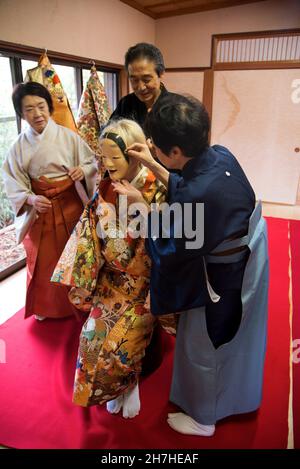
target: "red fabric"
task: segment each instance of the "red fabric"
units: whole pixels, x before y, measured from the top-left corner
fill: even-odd
[[[78,340],[81,325],[74,318],[54,319],[38,322],[31,318],[24,322],[22,310],[0,327],[0,338],[6,342],[7,364],[0,364],[0,422],[0,444],[18,448],[100,448],[104,449],[127,448],[198,448],[286,448],[288,432],[287,424],[289,385],[289,313],[288,290],[289,285],[288,268],[288,222],[284,220],[268,219],[270,246],[271,270],[269,330],[262,409],[254,413],[225,419],[217,424],[216,434],[210,438],[184,436],[172,430],[166,423],[167,411],[174,411],[174,407],[167,402],[171,376],[174,339],[164,334],[165,358],[159,369],[140,384],[142,410],[139,416],[131,420],[125,420],[119,415],[109,415],[104,407],[80,408],[71,403],[72,389]]]
[[[32,180],[31,185],[35,194],[45,196],[51,201],[52,207],[45,213],[40,213],[38,218],[33,225],[23,241],[27,256],[27,288],[25,318],[35,314],[47,317],[58,318],[76,315],[78,313],[68,300],[68,288],[51,283],[50,278],[73,229],[79,219],[84,207],[78,195],[73,181],[69,178],[58,181],[51,181],[43,176],[38,180]]]
[[[290,224],[291,261],[292,271],[292,287],[293,309],[293,322],[292,326],[294,350],[293,370],[293,407],[294,429],[294,444],[295,448],[300,448],[300,221],[292,220]]]

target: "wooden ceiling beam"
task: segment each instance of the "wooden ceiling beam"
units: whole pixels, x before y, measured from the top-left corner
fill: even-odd
[[[139,11],[153,18],[153,19],[157,19],[158,18],[156,14],[152,12],[151,11],[149,8],[146,8],[134,0],[120,0],[122,3],[126,4]]]
[[[153,19],[157,19],[169,17],[189,14],[201,12],[236,6],[253,3],[261,2],[266,0],[225,0],[222,2],[218,2],[211,0],[205,4],[194,6],[179,8],[176,7],[176,5],[189,0],[177,0],[162,2],[146,6],[143,4],[135,0],[119,0],[122,2],[153,18]],[[163,11],[159,11],[159,8],[163,8],[163,7],[168,5],[175,8]]]

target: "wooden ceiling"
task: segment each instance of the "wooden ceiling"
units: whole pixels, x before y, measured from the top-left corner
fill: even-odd
[[[211,10],[257,2],[266,0],[119,0],[128,5],[155,19],[180,15]]]

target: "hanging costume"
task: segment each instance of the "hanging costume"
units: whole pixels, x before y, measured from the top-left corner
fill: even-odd
[[[31,81],[40,83],[47,88],[52,98],[54,110],[52,114],[52,119],[58,124],[69,128],[75,132],[77,132],[76,125],[68,99],[64,91],[60,80],[49,60],[48,56],[44,52],[39,59],[38,66],[32,69],[28,70],[24,82]]]
[[[101,152],[99,146],[99,138],[102,127],[109,121],[110,111],[104,88],[99,79],[96,68],[92,66],[90,76],[87,82],[81,98],[78,112],[77,123],[78,130],[81,136],[84,140],[94,152],[99,164],[99,172],[103,177],[104,171],[101,161]]]
[[[266,338],[268,283],[268,260],[266,224],[261,215],[261,203],[255,209],[255,198],[252,188],[234,156],[224,147],[215,145],[187,163],[182,170],[182,178],[170,173],[167,199],[169,203],[193,203],[194,221],[196,203],[204,202],[204,245],[196,249],[186,249],[187,238],[147,239],[146,246],[152,261],[150,289],[151,312],[158,315],[168,312],[181,312],[177,332],[173,377],[170,396],[170,400],[182,408],[184,412],[201,424],[212,425],[218,420],[229,415],[253,411],[259,407],[261,399]],[[176,230],[176,223],[182,224],[182,219],[175,220],[171,228]]]
[[[108,177],[101,181],[98,191],[86,207],[83,214],[66,246],[53,274],[52,281],[75,287],[69,294],[71,301],[81,309],[86,310],[91,309],[90,314],[81,332],[73,399],[74,403],[84,406],[100,404],[113,399],[135,385],[141,370],[142,359],[145,353],[145,349],[150,342],[155,319],[145,304],[149,288],[150,263],[144,248],[144,239],[139,237],[135,239],[124,231],[124,237],[120,237],[117,230],[124,229],[119,217],[118,207],[119,199]],[[144,198],[148,204],[152,202],[160,203],[164,196],[165,189],[147,168],[143,168],[131,183],[142,192]],[[116,211],[116,225],[110,214],[111,209],[108,204],[112,204]],[[127,214],[127,225],[135,217]],[[99,234],[104,230],[108,235],[100,239]]]
[[[30,127],[20,134],[9,152],[3,166],[3,177],[7,194],[12,205],[16,216],[15,220],[17,241],[19,243],[23,241],[27,256],[27,289],[25,317],[35,314],[48,317],[62,317],[71,315],[74,311],[68,301],[65,288],[58,288],[49,282],[54,268],[69,237],[83,210],[83,204],[76,189],[76,185],[67,174],[69,168],[81,165],[85,175],[85,184],[90,196],[93,192],[93,177],[96,171],[93,153],[78,135],[68,129],[57,124],[50,118],[44,131],[40,134]],[[27,197],[32,194],[43,195],[51,201],[52,207],[45,213],[37,213],[33,206],[26,204]]]

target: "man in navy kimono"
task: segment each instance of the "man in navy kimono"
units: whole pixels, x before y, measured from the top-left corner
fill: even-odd
[[[183,411],[168,415],[168,423],[174,430],[186,434],[209,436],[213,435],[217,421],[227,416],[257,410],[261,401],[266,334],[268,280],[268,263],[266,225],[261,215],[261,203],[255,204],[255,195],[251,186],[236,158],[224,147],[217,145],[210,147],[208,143],[209,123],[208,115],[203,105],[195,99],[173,94],[160,99],[159,107],[154,106],[148,118],[147,126],[157,156],[162,165],[155,161],[146,145],[135,144],[127,149],[129,156],[141,160],[168,188],[169,214],[174,207],[174,215],[170,217],[167,235],[163,220],[164,212],[160,214],[158,235],[154,220],[158,223],[156,214],[149,207],[147,249],[152,261],[150,292],[151,310],[154,315],[179,312],[180,316],[178,325],[170,400],[179,406]],[[127,183],[115,183],[117,191],[128,196],[130,202],[142,202],[140,195]],[[169,172],[165,168],[182,170],[182,176]]]

